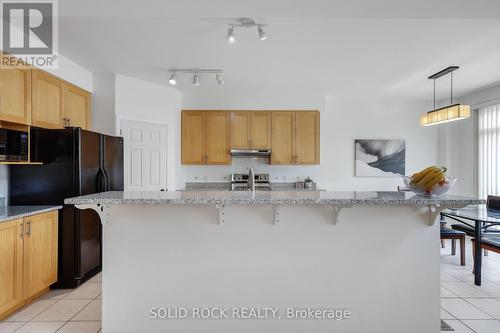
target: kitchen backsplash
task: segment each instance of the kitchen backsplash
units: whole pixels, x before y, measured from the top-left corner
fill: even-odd
[[[215,165],[193,166],[185,166],[185,182],[207,182],[230,181],[229,174],[236,173],[248,173],[249,166],[253,166],[255,173],[270,173],[270,182],[293,182],[297,180],[303,180],[306,176],[314,177],[318,172],[319,166],[301,166],[279,165],[270,165],[266,159],[262,158],[250,158],[234,157],[231,165]]]

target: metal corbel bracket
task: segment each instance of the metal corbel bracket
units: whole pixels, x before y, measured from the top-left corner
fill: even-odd
[[[338,217],[340,213],[340,211],[344,208],[350,208],[354,205],[346,204],[336,204],[332,206],[333,210],[333,221],[332,223],[334,226],[339,223],[339,221]]]
[[[437,218],[440,214],[442,212],[447,209],[451,208],[458,209],[466,207],[466,205],[448,205],[436,204],[434,205],[429,205],[428,207],[430,219],[429,221],[429,225],[432,226],[434,225]]]
[[[219,219],[219,224],[223,224],[225,221],[225,205],[216,205],[217,211],[218,209]]]
[[[279,205],[275,205],[274,207],[273,205],[274,211],[274,222],[272,223],[277,224],[280,222],[280,207]]]
[[[82,204],[80,205],[75,205],[76,208],[81,210],[86,209],[91,209],[95,211],[96,211],[100,218],[102,225],[106,225],[109,221],[109,216],[107,210],[110,207],[106,205],[96,204]]]

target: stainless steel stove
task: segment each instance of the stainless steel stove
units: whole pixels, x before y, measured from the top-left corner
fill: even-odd
[[[231,175],[231,191],[245,191],[249,190],[248,184],[249,174],[238,174],[236,173]],[[269,174],[254,174],[255,186],[255,190],[271,190],[269,178]]]

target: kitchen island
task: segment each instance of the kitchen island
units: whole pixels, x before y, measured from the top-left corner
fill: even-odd
[[[108,192],[64,200],[82,209],[94,209],[99,213],[103,226],[103,332],[414,332],[440,332],[440,286],[439,223],[435,223],[440,210],[484,202],[478,200],[448,195],[436,199],[400,192],[265,191],[258,192],[232,191],[181,191],[175,192]]]

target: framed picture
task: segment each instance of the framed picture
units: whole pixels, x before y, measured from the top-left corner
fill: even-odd
[[[405,174],[405,140],[393,139],[355,139],[355,176],[368,177],[398,177]]]

